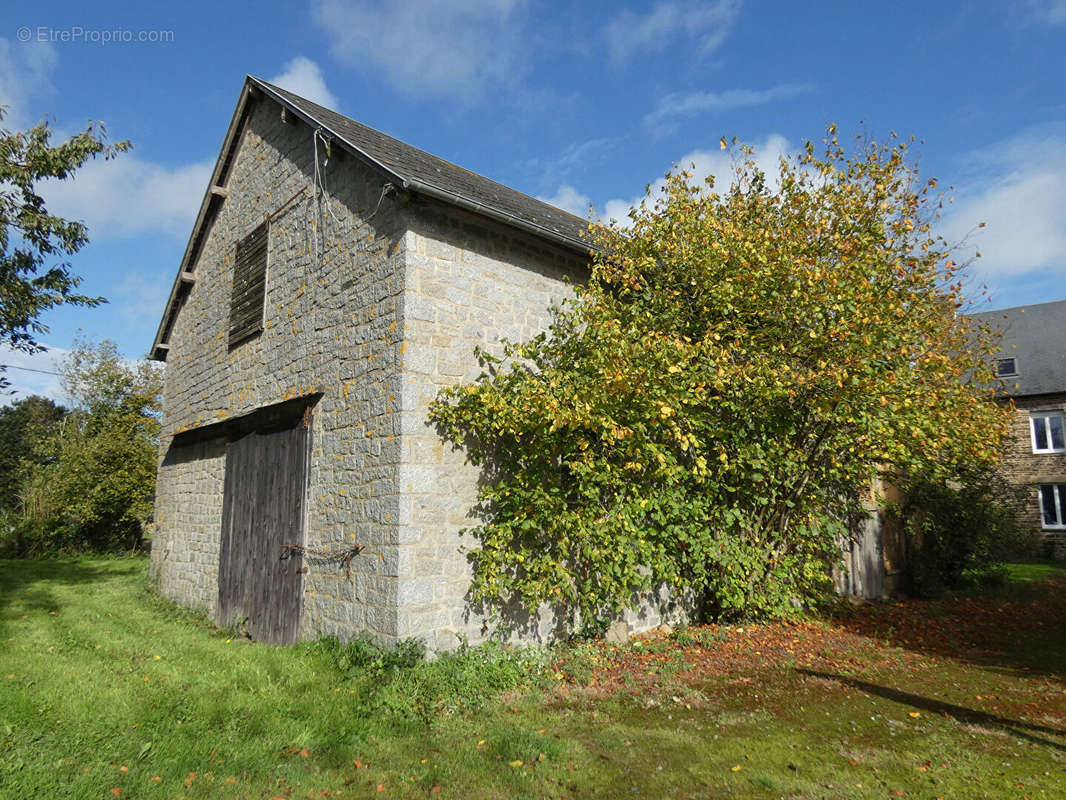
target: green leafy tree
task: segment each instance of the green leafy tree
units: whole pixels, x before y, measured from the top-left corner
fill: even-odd
[[[19,486],[25,466],[24,461],[32,455],[36,442],[58,423],[66,413],[66,409],[48,398],[32,395],[0,408],[0,515],[17,511]]]
[[[550,330],[528,342],[507,344],[503,360],[479,353],[489,369],[474,383],[443,390],[430,412],[440,431],[482,468],[482,524],[472,529],[473,599],[491,605],[517,599],[531,610],[547,602],[571,619],[599,620],[631,604],[635,593],[661,584],[707,596],[720,615],[746,616],[782,613],[796,595],[812,595],[828,585],[828,564],[839,558],[839,539],[861,510],[860,499],[876,474],[914,471],[936,476],[961,463],[990,463],[996,459],[1008,412],[989,400],[991,336],[959,316],[961,267],[950,259],[947,245],[930,231],[942,199],[908,160],[908,142],[859,142],[848,152],[831,129],[821,149],[810,143],[769,178],[755,166],[750,148],[722,142],[734,155],[735,172],[724,192],[679,170],[667,175],[664,189],[631,212],[630,226],[589,227],[594,245],[591,279],[557,312]]]
[[[22,484],[37,462],[37,444],[56,427],[66,414],[66,409],[47,398],[32,395],[0,408],[0,552],[13,551],[16,555],[24,550],[23,529],[20,524]]]
[[[43,552],[66,548],[105,550],[139,547],[144,523],[151,518],[158,450],[161,371],[146,361],[131,363],[122,359],[114,343],[105,340],[95,346],[80,341],[59,367],[65,392],[72,402],[72,411],[35,447],[36,464],[23,482],[23,521],[32,550]]]
[[[1034,539],[1018,522],[1020,512],[1030,501],[1027,488],[1011,485],[997,469],[963,467],[954,475],[929,478],[919,475],[908,476],[902,502],[897,510],[903,522],[908,552],[905,571],[911,593],[924,596],[935,596],[946,590],[959,590],[970,584],[1002,579],[1006,559],[1034,556]]]
[[[102,298],[83,295],[76,291],[82,279],[74,273],[68,260],[88,242],[87,228],[80,222],[67,220],[49,213],[38,190],[39,182],[50,179],[68,180],[88,160],[98,155],[108,159],[130,148],[128,140],[108,145],[102,125],[90,124],[86,130],[59,144],[51,144],[52,130],[46,121],[24,131],[12,131],[0,127],[0,343],[25,352],[39,351],[37,336],[48,331],[39,319],[44,311],[63,304],[93,306],[103,302]],[[7,111],[0,106],[0,123]],[[7,384],[0,377],[0,387]]]

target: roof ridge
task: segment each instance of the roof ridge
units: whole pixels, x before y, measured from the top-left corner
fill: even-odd
[[[252,95],[267,96],[310,124],[317,125],[335,137],[339,145],[382,172],[388,180],[399,182],[401,188],[472,212],[525,232],[586,258],[597,246],[586,238],[590,222],[492,179],[485,177],[252,75],[247,75],[229,124],[175,279],[150,352],[152,358],[165,361],[170,331],[182,292],[192,285],[191,274],[186,271],[198,252],[207,220],[217,211],[222,193],[217,191],[219,179],[225,175]]]
[[[980,311],[967,312],[967,315],[974,316],[985,314],[999,314],[1019,311],[1023,309],[1029,309],[1054,306],[1057,305],[1066,305],[1066,299],[1060,299],[1062,300],[1044,301],[1036,303],[1019,304],[1014,306],[984,310]]]
[[[385,137],[402,146],[417,151],[434,159],[449,167],[461,170],[473,176],[494,183],[507,190],[517,193],[569,215],[587,224],[587,220],[529,194],[488,176],[465,167],[428,150],[412,144],[400,138],[340,112],[315,102],[284,88],[254,76],[250,76],[259,83],[272,88],[278,92],[300,100],[305,103],[327,112],[341,117],[353,124],[372,132],[377,135]]]
[[[592,245],[582,237],[591,222],[500,182],[475,172],[276,85],[250,75],[249,80],[325,128],[379,167],[402,181],[405,188],[438,195],[438,199],[453,202],[464,200],[476,206],[475,211],[501,217],[504,222],[527,228],[535,234],[542,235],[573,248],[587,251]]]

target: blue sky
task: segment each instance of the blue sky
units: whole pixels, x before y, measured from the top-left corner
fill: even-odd
[[[32,358],[0,351],[1,362],[48,369],[81,329],[89,338],[112,338],[129,358],[147,352],[246,72],[263,77],[460,165],[583,215],[591,201],[600,214],[618,216],[674,163],[694,163],[701,174],[725,168],[717,143],[724,134],[754,144],[762,164],[821,136],[827,123],[882,138],[891,130],[919,136],[922,172],[954,186],[956,200],[941,230],[954,241],[974,231],[963,255],[981,249],[973,285],[988,282],[994,307],[1066,298],[1066,0],[1012,0],[1008,2],[745,2],[741,0],[559,3],[516,0],[320,0],[242,4],[56,3],[6,4],[0,15],[0,103],[10,106],[4,127],[24,128],[48,114],[61,134],[77,131],[89,120],[103,120],[112,139],[130,139],[135,149],[113,162],[93,162],[71,183],[48,187],[50,210],[87,222],[92,242],[73,261],[88,293],[105,295],[111,303],[98,309],[61,309],[47,315],[49,354]],[[56,390],[51,375],[8,370],[17,393]]]

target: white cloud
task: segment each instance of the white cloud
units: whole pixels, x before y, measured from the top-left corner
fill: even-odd
[[[979,250],[983,256],[975,261],[971,270],[978,279],[994,282],[1010,279],[1038,270],[1052,270],[1061,274],[1066,272],[1066,125],[1036,127],[989,148],[968,155],[963,176],[955,192],[957,202],[949,207],[939,231],[952,245],[966,239],[960,255],[966,257]],[[987,227],[976,229],[979,222],[985,222]]]
[[[171,275],[150,274],[146,279],[144,274],[137,272],[129,272],[108,296],[113,306],[117,307],[123,319],[132,327],[136,329],[150,328],[157,324],[163,313],[169,294],[171,283]]]
[[[98,159],[86,163],[71,180],[51,181],[41,184],[40,190],[47,202],[50,211],[63,217],[82,221],[88,224],[90,239],[121,238],[147,233],[161,233],[178,236],[188,236],[213,168],[213,162],[202,162],[172,168],[123,155],[115,159],[108,161]]]
[[[330,38],[332,55],[356,68],[376,71],[396,88],[414,95],[445,95],[473,102],[490,89],[512,85],[528,62],[528,37],[523,35],[527,0],[313,0],[312,17]]]
[[[760,90],[732,89],[719,92],[698,92],[672,93],[663,97],[655,110],[645,116],[643,122],[648,128],[657,129],[668,126],[679,118],[709,112],[721,112],[738,108],[765,104],[776,100],[788,98],[810,91],[813,87],[807,84],[798,84],[792,83]]]
[[[584,218],[588,217],[591,200],[589,196],[581,193],[572,186],[567,184],[560,187],[554,196],[537,198],[547,203],[577,216]]]
[[[12,129],[23,128],[38,121],[31,108],[32,99],[55,92],[49,77],[59,60],[54,47],[48,42],[17,43],[0,36],[0,105],[8,106],[3,126]]]
[[[614,137],[601,137],[579,142],[573,143],[565,148],[553,162],[551,167],[564,175],[572,170],[587,168],[590,164],[599,163],[607,159],[621,139]]]
[[[691,173],[693,183],[701,183],[709,176],[715,176],[718,191],[727,189],[733,177],[734,163],[728,151],[716,150],[694,150],[676,161],[676,166]],[[789,143],[782,135],[771,134],[760,144],[754,145],[753,159],[757,167],[766,174],[770,184],[774,186],[780,158],[789,152]],[[646,196],[642,194],[631,199],[617,198],[609,200],[604,204],[602,218],[607,220],[614,219],[624,224],[628,224],[628,214],[631,208],[637,207]],[[666,182],[663,177],[650,184],[651,197],[653,201],[664,189]]]
[[[327,87],[323,73],[317,63],[303,56],[299,56],[290,60],[285,64],[281,73],[272,78],[269,82],[298,95],[317,104],[336,110],[339,106],[339,100]]]
[[[11,349],[8,345],[0,344],[0,363],[9,367],[3,374],[9,384],[8,392],[13,393],[0,395],[0,404],[12,403],[34,394],[50,398],[58,402],[64,402],[65,398],[57,372],[60,362],[70,351],[66,349],[51,346],[45,351],[33,354]]]
[[[741,4],[740,0],[716,0],[712,2],[697,0],[661,0],[647,14],[639,14],[627,9],[621,12],[608,23],[604,32],[612,62],[624,62],[640,52],[665,49],[675,38],[684,37],[696,40],[699,55],[706,55],[718,48],[730,33],[739,15]]]
[[[166,167],[123,154],[113,160],[94,159],[84,164],[71,179],[42,181],[37,188],[46,199],[49,211],[62,217],[83,221],[89,226],[91,239],[126,237],[144,233],[187,235],[200,204],[213,164],[205,162],[176,167]],[[5,127],[19,128],[34,123],[28,108],[36,98],[54,92],[49,77],[59,61],[54,46],[46,42],[14,43],[0,36],[0,104],[11,105],[11,114],[3,123]],[[57,143],[69,137],[63,130],[56,130],[52,143]]]
[[[1066,25],[1066,0],[1028,0],[1027,5],[1030,18],[1035,22],[1054,26],[1061,25]]]

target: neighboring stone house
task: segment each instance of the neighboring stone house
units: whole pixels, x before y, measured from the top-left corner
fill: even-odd
[[[972,318],[989,324],[1001,333],[1000,349],[996,356],[996,373],[1003,385],[1003,395],[1013,400],[1015,411],[1001,469],[1011,484],[1028,489],[1028,499],[1022,510],[1021,521],[1026,528],[1043,537],[1060,556],[1066,555],[1066,373],[1066,301],[1056,301],[974,314]]]
[[[242,90],[155,339],[151,355],[166,362],[163,422],[164,444],[158,480],[151,567],[161,594],[205,610],[223,624],[241,623],[258,638],[281,642],[327,634],[348,638],[366,631],[385,644],[416,635],[435,648],[453,647],[462,635],[476,641],[486,633],[483,619],[466,601],[470,574],[458,530],[472,524],[478,473],[427,424],[427,407],[441,388],[479,375],[473,347],[496,348],[499,338],[525,339],[547,327],[550,306],[568,294],[567,282],[588,275],[585,221],[387,136],[251,76]],[[658,625],[657,611],[628,616],[633,630]],[[548,621],[534,619],[524,631],[526,639],[546,634]]]

